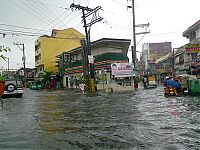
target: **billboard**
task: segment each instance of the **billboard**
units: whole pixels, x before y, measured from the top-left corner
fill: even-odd
[[[186,54],[187,53],[200,53],[200,44],[187,44],[185,47]]]
[[[111,67],[112,75],[114,75],[116,77],[128,77],[135,76],[135,70],[133,64],[129,63],[113,63],[112,65],[111,63]]]

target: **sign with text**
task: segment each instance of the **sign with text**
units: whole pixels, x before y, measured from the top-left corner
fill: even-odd
[[[188,44],[187,46],[186,44],[185,51],[188,53],[200,53],[200,44]]]
[[[90,64],[94,64],[94,57],[92,55],[88,55],[88,60]]]
[[[135,71],[134,66],[130,63],[113,63],[112,65],[111,63],[111,67],[112,75],[114,75],[116,77],[128,77],[135,76]]]

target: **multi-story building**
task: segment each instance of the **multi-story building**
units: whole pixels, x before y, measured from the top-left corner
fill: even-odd
[[[163,82],[164,81],[166,76],[172,76],[173,68],[173,56],[172,52],[169,53],[165,55],[166,56],[160,57],[160,58],[156,60],[156,72],[155,70],[158,80],[159,78],[160,82]]]
[[[191,26],[185,31],[184,31],[182,35],[187,38],[189,39],[189,43],[179,48],[178,49],[175,53],[175,61],[176,73],[180,74],[183,73],[189,73],[195,75],[200,75],[200,20],[199,20]]]
[[[172,47],[171,42],[163,42],[159,43],[144,43],[142,47],[142,58],[141,56],[143,63],[144,61],[144,66],[143,70],[144,74],[152,74],[154,73],[155,75],[156,71],[155,73],[156,67],[156,60],[162,57],[171,52],[172,52]]]
[[[85,38],[85,36],[76,30],[72,28],[68,28],[68,29],[61,30],[57,30],[53,29],[52,31],[52,35],[50,36],[43,36],[39,37],[35,43],[35,62],[36,72],[36,76],[38,76],[40,72],[45,71],[49,71],[55,73],[55,74],[58,73],[57,61],[57,59],[56,57],[64,51],[68,51],[81,45],[81,44],[80,40]]]
[[[192,44],[199,44],[200,42],[200,20],[198,21],[192,25],[185,31],[184,31],[182,35],[184,36],[182,37],[185,37],[189,39],[189,43]]]
[[[164,76],[173,75],[187,74],[198,75],[196,76],[200,78],[200,20],[198,21],[187,29],[187,30],[182,33],[183,37],[185,37],[189,39],[189,43],[182,46],[178,48],[173,48],[173,52],[169,53],[169,55],[167,55],[157,60],[157,72],[159,72],[161,76],[163,74]]]
[[[128,50],[131,40],[127,39],[116,39],[105,38],[92,42],[91,43],[91,55],[94,56],[94,64],[95,76],[97,80],[101,78],[104,78],[106,84],[112,77],[111,70],[111,64],[114,63],[128,63],[129,61],[127,54]],[[83,47],[79,47],[63,53],[60,56],[60,73],[63,77],[63,83],[64,87],[70,87],[70,81],[73,81],[76,77],[76,79],[83,75],[83,57],[82,53],[83,51]]]

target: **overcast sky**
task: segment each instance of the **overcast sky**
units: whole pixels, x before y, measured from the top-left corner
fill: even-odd
[[[85,6],[89,6],[90,8],[94,8],[98,6],[102,6],[102,11],[100,11],[100,15],[104,18],[102,22],[97,23],[91,27],[91,40],[93,41],[102,38],[109,38],[132,39],[132,10],[126,8],[133,3],[131,1],[123,0],[1,0],[0,11],[0,45],[4,45],[9,47],[13,50],[5,55],[10,59],[10,69],[16,69],[23,66],[22,57],[22,51],[12,42],[25,43],[26,67],[35,67],[34,58],[34,44],[39,35],[45,34],[50,35],[52,29],[63,29],[73,27],[85,35],[81,17],[82,15],[80,10],[75,10],[73,11],[69,8],[71,3],[79,4]],[[150,23],[148,30],[150,30],[150,34],[136,36],[137,46],[137,50],[141,52],[142,44],[143,43],[172,42],[173,48],[180,47],[188,42],[187,38],[182,37],[182,33],[190,26],[199,20],[199,16],[200,12],[199,8],[200,4],[200,0],[135,0],[135,20],[136,24]],[[0,60],[0,68],[7,69],[7,62]],[[135,32],[141,32],[145,30],[142,28],[137,28]],[[131,54],[129,51],[128,55],[131,59]]]

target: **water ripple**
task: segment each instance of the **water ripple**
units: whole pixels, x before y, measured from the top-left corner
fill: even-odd
[[[4,106],[0,113],[1,120],[0,123],[0,149],[60,149],[70,149],[83,149],[87,150],[92,149],[99,149],[148,150],[196,150],[200,149],[200,102],[198,97],[177,97],[165,98],[163,95],[163,89],[159,86],[157,89],[145,90],[142,89],[137,91],[136,94],[131,93],[125,94],[96,95],[92,96],[88,95],[81,95],[78,90],[60,91],[36,91],[26,90],[23,98],[16,99],[12,98],[4,100]]]

